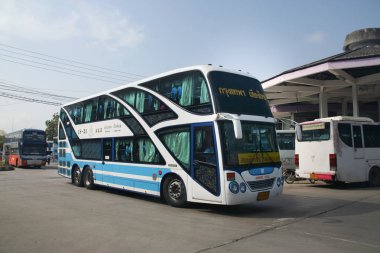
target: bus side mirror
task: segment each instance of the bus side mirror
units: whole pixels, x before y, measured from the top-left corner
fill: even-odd
[[[232,120],[234,129],[234,134],[236,139],[242,139],[242,130],[241,121],[237,119],[234,119]]]
[[[295,127],[296,136],[298,141],[301,141],[302,139],[302,134],[301,127],[298,123]]]

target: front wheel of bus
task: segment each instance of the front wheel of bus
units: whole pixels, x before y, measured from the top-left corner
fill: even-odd
[[[84,171],[84,184],[87,189],[93,190],[95,187],[93,175],[93,172],[91,168],[86,168]]]
[[[170,176],[164,181],[163,186],[163,195],[166,202],[170,205],[176,207],[184,207],[187,201],[186,188],[184,184],[180,178],[176,176]]]
[[[373,187],[377,187],[380,186],[380,168],[378,167],[372,167],[369,173],[369,177],[368,182],[369,186]]]
[[[72,172],[72,180],[73,184],[74,184],[79,187],[82,187],[83,185],[82,174],[79,167],[75,167]]]

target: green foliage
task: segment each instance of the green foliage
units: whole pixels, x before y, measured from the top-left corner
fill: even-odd
[[[45,129],[47,140],[53,140],[53,137],[56,137],[58,134],[58,121],[59,117],[58,113],[54,113],[52,119],[45,122],[46,126],[46,131]]]

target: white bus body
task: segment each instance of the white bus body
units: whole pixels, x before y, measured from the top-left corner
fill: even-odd
[[[207,65],[175,70],[76,101],[62,106],[59,123],[59,155],[58,174],[71,179],[76,185],[91,188],[96,184],[158,196],[163,196],[168,203],[174,206],[181,206],[185,201],[229,205],[233,205],[269,199],[282,193],[283,181],[275,134],[275,122],[260,83],[251,76]]]
[[[296,168],[294,160],[295,152],[295,130],[276,130],[278,145],[279,145],[280,157],[282,165],[282,169],[285,171],[286,170],[295,170]]]
[[[341,116],[317,119],[313,121],[301,123],[297,129],[297,137],[295,151],[295,159],[299,175],[305,178],[335,182],[368,182],[372,185],[380,185],[380,124],[368,118]]]

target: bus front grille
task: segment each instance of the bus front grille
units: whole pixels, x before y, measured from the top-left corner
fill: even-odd
[[[247,182],[249,186],[252,191],[257,191],[267,189],[269,189],[273,187],[273,184],[275,180],[275,178],[271,178],[271,179],[256,181],[249,181]]]

